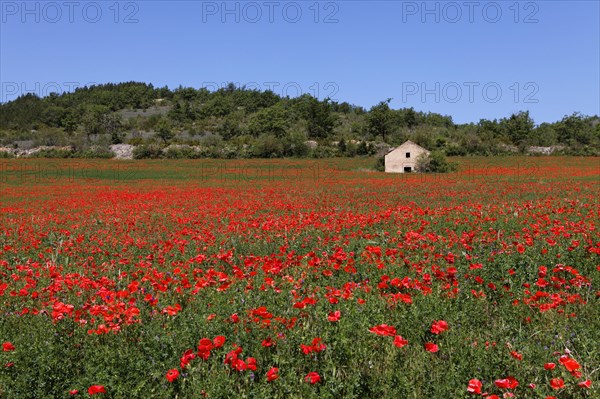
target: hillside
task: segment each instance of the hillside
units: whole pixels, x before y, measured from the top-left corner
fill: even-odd
[[[43,98],[30,93],[0,105],[0,146],[15,148],[28,148],[40,146],[69,146],[80,153],[92,148],[101,155],[110,144],[129,143],[145,149],[144,157],[160,156],[160,149],[172,144],[186,145],[201,149],[198,156],[227,158],[318,157],[372,155],[380,149],[396,145],[408,139],[429,149],[442,151],[449,155],[491,155],[530,152],[593,155],[600,155],[600,125],[598,116],[566,115],[560,122],[536,124],[525,110],[498,120],[483,120],[466,124],[455,124],[450,116],[418,111],[411,108],[391,109],[388,99],[369,109],[343,102],[317,99],[309,95],[294,98],[282,97],[270,91],[256,91],[231,84],[216,91],[181,87],[175,89],[157,88],[145,83],[129,82],[116,84],[105,84],[81,88],[69,93],[53,94]]]

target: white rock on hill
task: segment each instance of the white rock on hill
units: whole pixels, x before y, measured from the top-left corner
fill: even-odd
[[[135,147],[133,145],[127,144],[114,144],[110,146],[110,149],[115,155],[114,159],[133,159],[133,151]]]

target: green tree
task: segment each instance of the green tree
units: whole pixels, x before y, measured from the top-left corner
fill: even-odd
[[[344,155],[345,154],[347,149],[347,145],[345,140],[343,137],[338,143],[338,148],[340,155]]]
[[[375,136],[381,136],[383,141],[385,142],[387,137],[392,131],[392,113],[388,104],[393,100],[389,98],[384,101],[382,101],[370,109],[368,116],[368,127],[370,132]]]
[[[168,119],[162,117],[158,122],[155,128],[158,137],[166,144],[171,140],[172,140],[175,135],[175,133]]]
[[[103,121],[103,117],[110,112],[109,108],[104,105],[92,104],[88,104],[83,107],[84,111],[83,110],[82,123],[85,131],[88,137],[92,135],[97,135],[105,133]]]
[[[110,114],[106,114],[101,117],[101,121],[102,129],[104,133],[109,134],[114,137],[116,135],[120,132],[123,126],[123,122],[120,114],[116,113],[112,113]]]
[[[241,125],[242,116],[241,111],[239,112],[231,113],[225,117],[220,125],[218,126],[217,131],[225,140],[229,140],[242,134],[242,130]]]
[[[252,115],[248,127],[250,134],[256,137],[262,134],[272,135],[275,137],[280,138],[286,135],[291,123],[289,112],[282,106],[282,105],[278,104],[277,105],[263,109]]]
[[[570,116],[565,115],[561,121],[557,123],[555,129],[557,133],[559,142],[567,144],[590,144],[594,137],[594,132],[590,123],[588,123],[580,113],[574,113]]]
[[[201,111],[202,116],[207,117],[212,116],[219,117],[223,117],[229,114],[234,111],[234,106],[232,101],[229,96],[220,95],[216,95],[202,106]]]
[[[549,146],[553,145],[557,143],[557,135],[556,130],[553,124],[547,123],[542,123],[534,129],[531,135],[530,144],[540,146]]]
[[[513,144],[521,146],[525,144],[530,137],[535,125],[533,120],[529,115],[529,111],[523,111],[513,114],[508,118],[503,118],[499,124],[500,129],[504,135],[510,139]]]
[[[332,135],[334,129],[338,123],[339,119],[333,112],[333,107],[329,99],[321,101],[310,95],[305,95],[300,98],[300,104],[299,106],[301,115],[307,122],[307,133],[309,138],[326,138]]]
[[[63,116],[61,120],[60,124],[64,129],[67,133],[72,133],[76,131],[78,126],[79,126],[79,119],[77,115],[72,111],[67,111]]]
[[[411,129],[419,124],[418,118],[419,120],[419,114],[412,108],[407,108],[396,111],[399,118],[399,124],[408,128]]]

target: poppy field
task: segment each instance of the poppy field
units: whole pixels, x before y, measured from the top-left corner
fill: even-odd
[[[409,398],[600,398],[600,160],[582,157],[534,157],[474,158],[456,159],[459,171],[442,175],[393,175],[371,172],[369,159],[303,160],[147,160],[143,161],[7,160],[0,165],[0,397],[11,398]]]

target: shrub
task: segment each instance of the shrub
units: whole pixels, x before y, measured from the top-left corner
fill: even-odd
[[[161,158],[163,155],[162,149],[159,145],[151,144],[149,145],[141,145],[136,147],[133,151],[133,159],[154,159]]]
[[[428,173],[446,173],[454,171],[457,169],[457,165],[448,161],[443,153],[439,151],[432,151],[429,155],[423,154],[418,157],[417,160],[416,170],[419,172]]]
[[[114,158],[115,154],[109,148],[97,146],[94,146],[87,149],[79,151],[73,154],[73,158],[87,158],[106,159]]]
[[[170,159],[188,159],[199,158],[199,154],[191,147],[186,145],[179,145],[177,146],[172,146],[168,147],[164,153],[164,157]]]
[[[383,157],[377,157],[376,160],[374,167],[375,170],[377,171],[384,172],[385,170],[385,158]]]
[[[144,139],[141,137],[134,137],[128,140],[128,144],[136,146],[142,145],[144,143]]]
[[[73,157],[74,153],[72,150],[62,149],[50,148],[52,149],[43,149],[38,151],[31,154],[30,157],[35,158],[69,158]]]
[[[318,147],[313,150],[311,154],[313,158],[331,158],[336,156],[338,152],[337,153],[337,148],[320,145]]]
[[[261,136],[256,140],[252,146],[252,152],[255,157],[264,158],[273,158],[282,157],[284,149],[281,141],[274,136],[265,134]]]
[[[304,134],[296,133],[290,133],[284,137],[283,142],[284,152],[283,150],[283,155],[287,157],[305,157],[309,154],[311,150],[305,142],[306,138]]]

